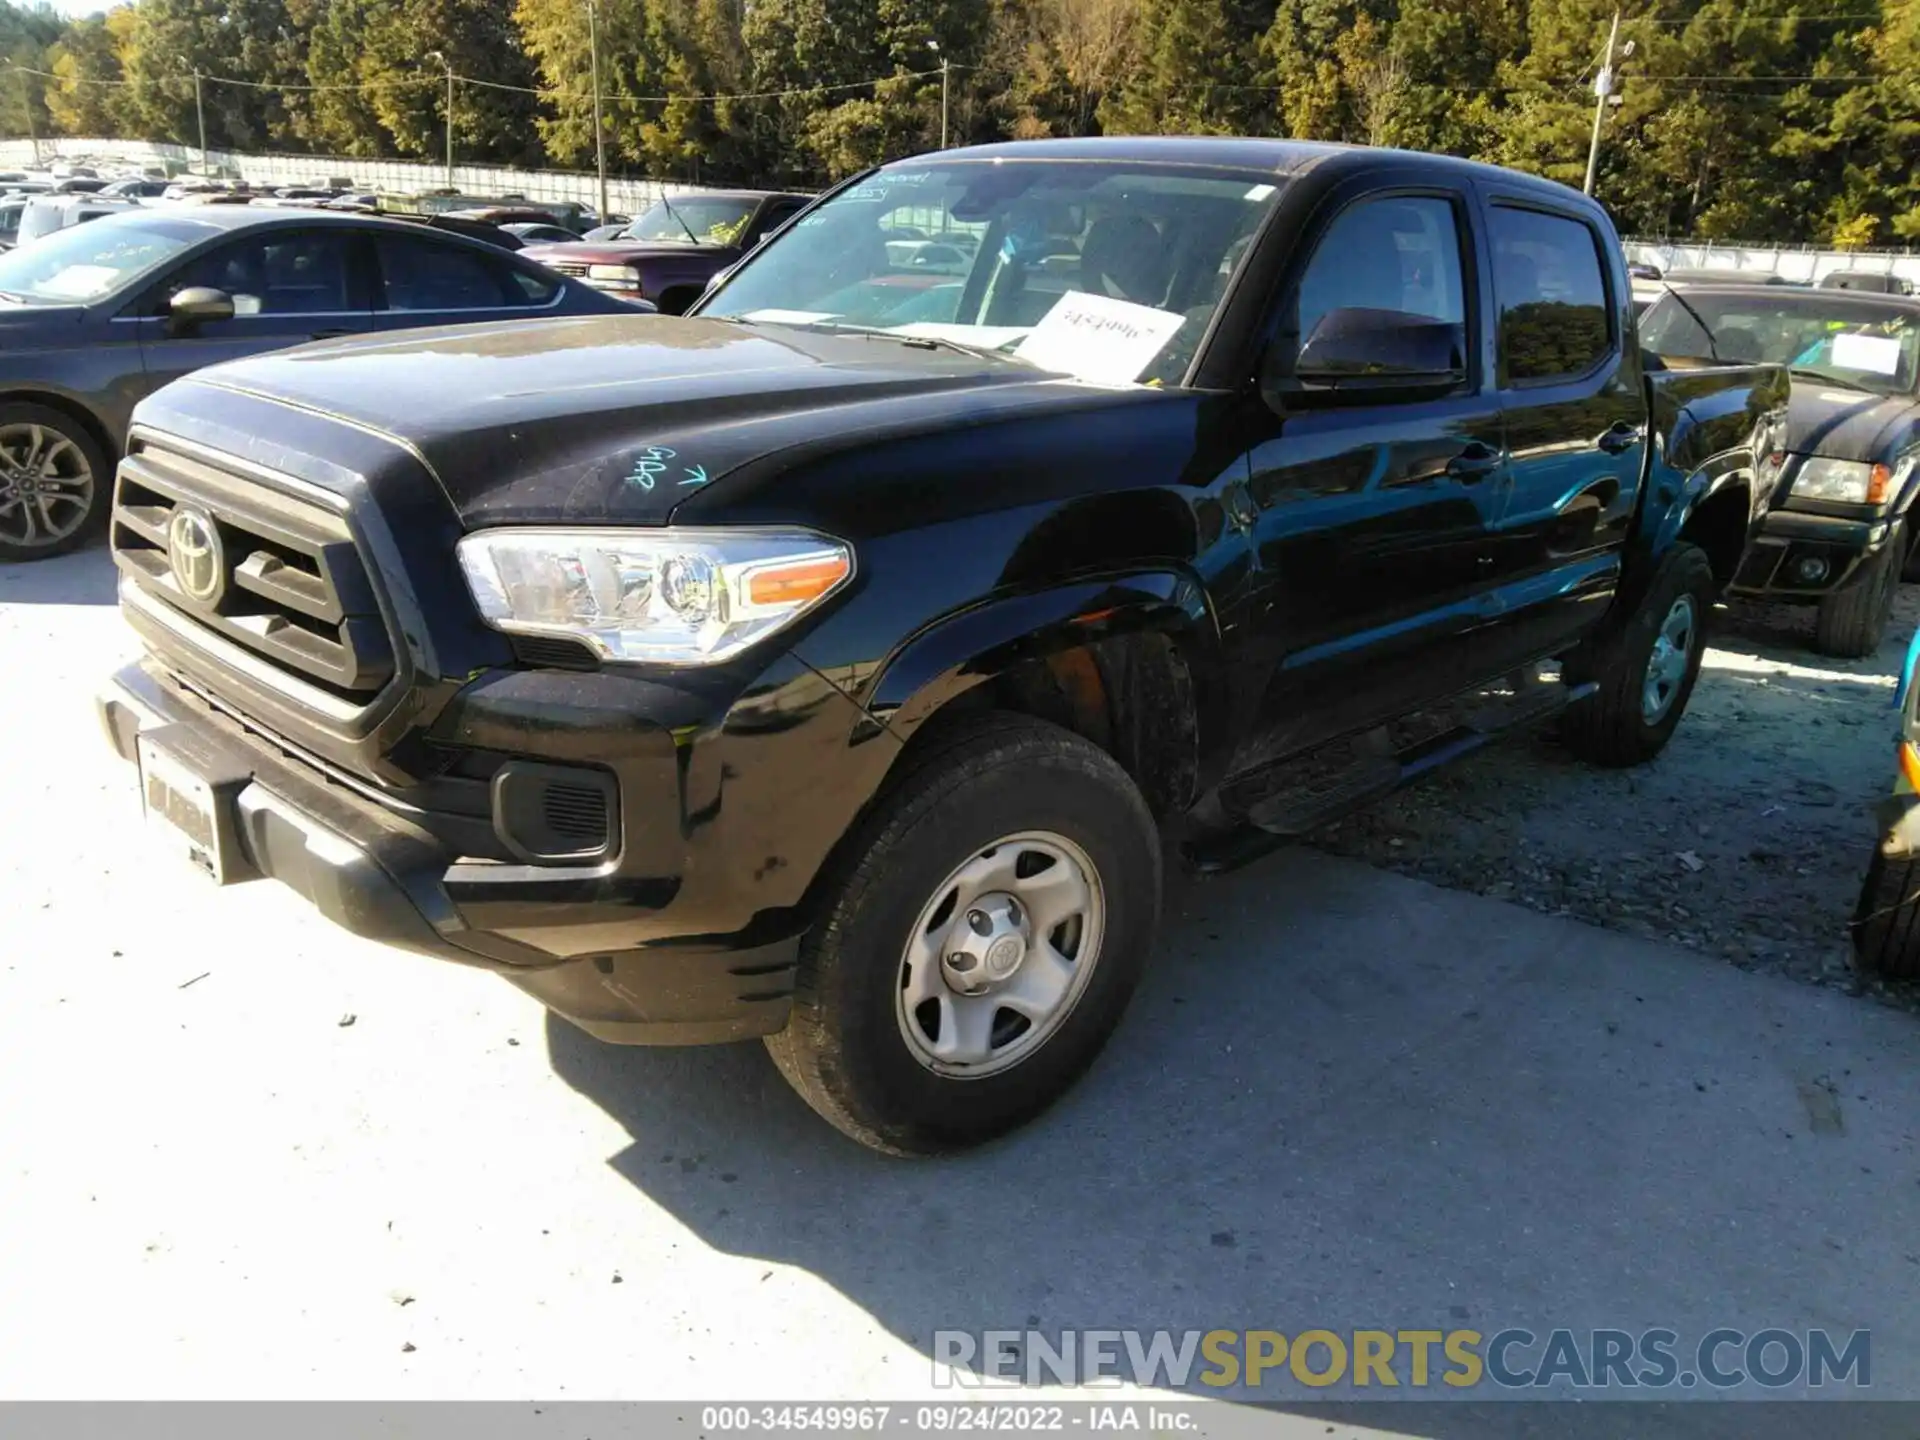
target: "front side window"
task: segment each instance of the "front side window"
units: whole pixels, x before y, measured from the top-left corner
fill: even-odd
[[[1499,310],[1498,347],[1502,372],[1511,384],[1580,376],[1601,362],[1612,350],[1606,288],[1595,231],[1581,220],[1508,206],[1494,206],[1491,215],[1495,291]]]
[[[169,292],[192,286],[210,286],[231,296],[235,317],[339,313],[349,310],[346,237],[339,232],[289,231],[275,229],[219,248],[188,265],[167,284]]]
[[[1301,282],[1298,304],[1299,336],[1305,341],[1330,311],[1347,309],[1393,312],[1464,327],[1466,311],[1458,225],[1453,204],[1441,197],[1393,197],[1361,201],[1337,215],[1318,245]]]
[[[1183,374],[1222,294],[1281,189],[1271,176],[1144,162],[984,161],[919,158],[884,168],[811,210],[731,276],[700,313],[758,323],[936,339],[1009,355],[1047,370],[1103,382],[1174,383]]]

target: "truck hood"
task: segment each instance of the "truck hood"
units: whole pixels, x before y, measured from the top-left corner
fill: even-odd
[[[1792,387],[1786,448],[1792,453],[1841,459],[1891,463],[1920,438],[1920,401],[1912,396],[1884,396],[1796,377]]]
[[[1115,400],[1112,390],[1086,386],[1008,360],[978,357],[889,337],[839,336],[771,325],[640,315],[418,330],[391,337],[325,342],[205,369],[161,391],[134,418],[172,429],[174,416],[209,418],[221,409],[214,391],[237,392],[383,435],[425,463],[468,528],[511,523],[664,523],[678,504],[700,494],[704,513],[723,499],[728,478],[778,454],[792,460],[857,445],[870,438],[975,423],[1009,412]]]
[[[563,261],[590,264],[628,264],[640,259],[700,256],[722,257],[734,253],[729,247],[636,241],[612,241],[608,242],[553,243],[533,244],[524,247],[521,254],[542,264],[552,264]]]

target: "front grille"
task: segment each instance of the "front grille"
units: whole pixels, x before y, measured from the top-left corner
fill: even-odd
[[[551,668],[590,671],[599,669],[599,657],[583,643],[558,637],[514,635],[509,637],[514,656],[520,664],[535,668]]]
[[[148,438],[138,437],[119,469],[112,523],[112,545],[117,565],[145,592],[191,623],[188,633],[210,634],[242,648],[278,671],[350,703],[369,703],[395,673],[395,655],[367,572],[343,517],[329,508],[238,477]]]
[[[547,267],[563,275],[576,278],[585,278],[590,270],[587,262],[572,260],[553,260],[546,262]]]
[[[543,799],[543,812],[548,827],[554,834],[583,843],[583,847],[596,849],[604,845],[608,827],[608,797],[602,789],[562,784],[548,786]]]

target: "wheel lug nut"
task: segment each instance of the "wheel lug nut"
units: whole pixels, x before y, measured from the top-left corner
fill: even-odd
[[[948,957],[949,966],[954,970],[961,973],[966,973],[972,970],[978,964],[977,957],[967,952],[956,952]]]
[[[991,932],[992,926],[989,918],[982,910],[974,909],[969,911],[966,918],[969,926],[976,934],[984,936]]]

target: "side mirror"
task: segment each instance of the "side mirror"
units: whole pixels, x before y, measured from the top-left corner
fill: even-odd
[[[189,286],[175,293],[168,301],[168,312],[175,325],[184,329],[208,322],[230,320],[235,314],[234,300],[225,292],[208,286]]]
[[[1317,321],[1295,354],[1289,356],[1284,347],[1273,357],[1281,366],[1270,366],[1262,387],[1275,399],[1305,400],[1313,396],[1327,403],[1444,394],[1466,381],[1465,326],[1399,311],[1362,308],[1330,310]]]

